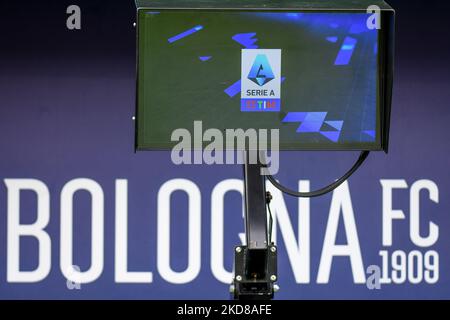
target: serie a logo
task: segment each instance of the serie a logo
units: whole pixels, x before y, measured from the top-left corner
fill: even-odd
[[[258,85],[262,87],[267,83],[274,79],[275,77],[266,55],[262,54],[257,55],[249,74],[248,79],[252,81]]]
[[[281,49],[243,49],[242,54],[241,87],[241,112],[279,112],[281,109]]]

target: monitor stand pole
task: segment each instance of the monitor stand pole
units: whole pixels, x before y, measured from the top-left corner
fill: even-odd
[[[273,298],[276,285],[274,284],[277,280],[277,248],[273,243],[269,243],[268,224],[267,206],[271,199],[271,195],[265,191],[265,177],[261,173],[262,164],[258,161],[258,164],[249,164],[248,152],[244,152],[244,186],[245,208],[246,246],[239,246],[235,248],[235,253],[234,266],[235,274],[231,288],[234,295],[234,299],[245,300],[264,300]]]

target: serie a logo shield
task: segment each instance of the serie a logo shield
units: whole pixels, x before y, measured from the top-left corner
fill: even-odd
[[[242,49],[242,56],[241,85],[241,112],[279,112],[281,109],[281,49]]]
[[[262,54],[257,55],[248,77],[252,81],[262,87],[263,86],[275,78],[273,72],[266,55]]]

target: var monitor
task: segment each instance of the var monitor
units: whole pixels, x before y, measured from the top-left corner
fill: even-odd
[[[387,151],[388,141],[392,78],[392,39],[393,11],[387,10],[384,3],[379,1],[364,1],[357,7],[337,5],[322,6],[333,1],[322,1],[321,7],[316,8],[309,2],[302,8],[302,0],[290,9],[263,6],[243,7],[220,6],[221,1],[213,1],[218,7],[195,5],[184,7],[179,5],[152,7],[151,0],[149,6],[138,7],[138,72],[136,146],[137,150],[168,150],[178,143],[170,138],[175,130],[182,128],[194,131],[194,122],[201,121],[203,129],[215,128],[224,132],[228,129],[279,129],[279,146],[281,150],[350,150]],[[381,11],[366,6],[373,2],[379,2]]]

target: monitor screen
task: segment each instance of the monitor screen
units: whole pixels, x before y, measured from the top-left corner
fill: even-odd
[[[229,129],[279,129],[279,146],[281,150],[381,150],[380,107],[378,56],[379,31],[368,27],[369,14],[358,12],[269,12],[221,10],[140,10],[138,18],[138,94],[137,117],[137,150],[170,149],[178,143],[171,139],[173,131],[182,127],[193,131],[194,121],[201,121],[203,130],[214,128],[223,131]]]

